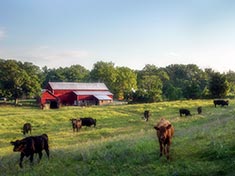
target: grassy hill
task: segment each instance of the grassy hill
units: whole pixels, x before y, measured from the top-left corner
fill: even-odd
[[[235,161],[235,102],[231,101],[228,107],[219,107],[215,108],[211,100],[193,100],[189,101],[178,101],[147,104],[108,106],[76,107],[65,107],[55,110],[42,110],[30,107],[24,107],[0,106],[0,175],[77,175],[99,175],[104,176],[117,175],[121,176],[154,175],[163,176],[208,175],[234,175]],[[32,135],[38,135],[44,133],[48,133],[51,156],[52,157],[48,160],[44,151],[41,162],[37,163],[38,155],[35,156],[33,167],[29,163],[29,159],[25,158],[23,164],[24,168],[20,169],[18,165],[20,154],[12,151],[13,147],[10,142],[24,137],[21,132],[24,122],[30,122],[33,127]],[[167,161],[165,157],[159,158],[159,147],[154,126],[162,116],[171,121],[175,128],[175,133],[170,151],[171,160]],[[78,132],[73,132],[69,118],[89,116],[97,119],[97,128],[84,127]],[[178,112],[179,108],[188,108],[194,116],[188,117],[180,117]],[[142,119],[144,110],[151,110],[151,115],[150,119],[147,123]],[[197,115],[196,108],[201,105],[203,111],[201,115]]]

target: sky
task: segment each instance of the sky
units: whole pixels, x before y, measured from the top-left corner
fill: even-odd
[[[152,64],[158,67],[165,67],[172,64],[197,64],[201,69],[208,68],[222,72],[235,71],[235,0],[0,0],[0,59],[13,59],[24,62],[30,62],[42,68],[46,66],[49,68],[68,67],[72,65],[78,64],[90,70],[92,69],[95,63],[99,61],[112,62],[117,66],[123,66],[139,70],[143,69],[146,64]]]

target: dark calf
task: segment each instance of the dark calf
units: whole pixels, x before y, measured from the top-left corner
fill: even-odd
[[[215,108],[217,104],[218,105],[221,105],[222,107],[226,105],[227,107],[229,103],[229,101],[227,100],[215,100],[213,101]]]
[[[16,152],[21,152],[20,161],[19,165],[22,169],[23,165],[22,164],[24,156],[29,157],[30,155],[30,162],[32,163],[33,161],[34,153],[38,153],[39,155],[39,161],[41,160],[42,156],[42,150],[45,150],[48,157],[49,159],[49,151],[48,138],[47,134],[42,134],[44,135],[37,136],[33,136],[27,137],[21,140],[17,140],[10,143],[14,146],[13,151]]]
[[[149,121],[148,120],[150,116],[150,111],[149,110],[145,110],[144,113],[144,117],[145,121]]]
[[[80,128],[81,130],[82,124],[82,123],[80,119],[70,119],[70,120],[72,124],[73,131],[75,132],[76,129],[77,133]]]
[[[202,107],[201,106],[197,108],[198,115],[199,114],[203,113],[202,112]]]
[[[184,113],[185,116],[189,116],[190,115],[191,117],[191,114],[189,110],[187,109],[180,109],[179,112],[181,117]]]
[[[80,119],[82,122],[82,126],[89,126],[89,127],[93,125],[94,125],[95,128],[96,126],[96,119],[94,119],[90,117],[86,117],[84,118],[80,118]]]
[[[25,123],[23,126],[23,128],[22,133],[25,134],[23,135],[28,134],[29,131],[31,135],[31,133],[32,127],[30,123]]]

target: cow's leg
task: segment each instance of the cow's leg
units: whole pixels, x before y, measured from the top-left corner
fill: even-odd
[[[164,144],[163,149],[164,155],[166,155],[166,144]]]
[[[44,149],[45,149],[48,159],[50,154],[49,152],[49,148],[48,144],[46,144]]]
[[[42,158],[42,152],[38,152],[39,157],[39,161],[38,161],[39,163]]]
[[[170,158],[169,153],[170,149],[170,145],[167,145],[166,148],[166,156],[169,161]]]
[[[21,153],[20,161],[19,165],[22,169],[23,167],[22,162],[25,155],[23,154],[25,153]]]
[[[33,163],[33,159],[34,155],[33,152],[30,156],[30,160],[31,164]]]
[[[48,158],[49,160],[49,154],[50,156],[49,151],[49,149],[47,149],[45,150]]]
[[[160,158],[162,155],[163,147],[162,143],[159,143],[160,147],[160,156],[159,154]]]

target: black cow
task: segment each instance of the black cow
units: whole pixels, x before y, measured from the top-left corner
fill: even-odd
[[[145,121],[149,121],[148,120],[150,116],[150,111],[149,110],[145,110],[144,113],[144,117]]]
[[[227,100],[215,100],[213,101],[216,108],[216,105],[221,105],[222,107],[226,105],[227,107],[229,103],[229,101]]]
[[[28,134],[29,131],[31,135],[31,133],[32,127],[30,123],[25,123],[23,126],[23,128],[22,133],[25,134],[23,135]]]
[[[202,107],[201,106],[197,108],[198,115],[199,114],[203,113],[202,112]]]
[[[85,118],[80,118],[80,119],[82,122],[82,126],[89,126],[89,127],[93,125],[94,125],[95,128],[96,126],[96,119],[94,119],[90,117],[83,117]]]
[[[48,157],[49,159],[49,149],[48,140],[48,136],[47,134],[43,134],[39,136],[33,136],[27,137],[21,140],[17,140],[13,142],[10,143],[13,145],[14,145],[13,151],[16,152],[21,152],[20,161],[19,165],[22,169],[23,166],[22,163],[24,156],[29,157],[30,155],[30,162],[33,163],[34,152],[39,154],[39,161],[41,160],[42,156],[42,150],[45,150]]]
[[[179,111],[181,118],[183,113],[185,116],[189,116],[190,115],[191,117],[191,114],[189,110],[187,109],[180,109]]]
[[[73,119],[75,118],[71,119],[70,120],[72,124],[73,131],[75,132],[76,129],[77,133],[80,128],[81,130],[82,124],[82,123],[80,119]]]

